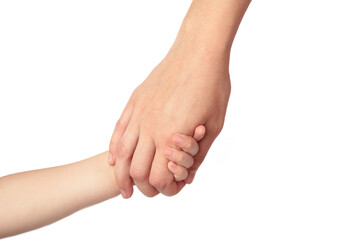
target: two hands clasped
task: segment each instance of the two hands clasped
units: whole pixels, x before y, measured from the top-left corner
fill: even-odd
[[[190,184],[215,139],[222,130],[231,88],[229,70],[230,50],[239,25],[251,0],[228,0],[219,2],[215,0],[193,0],[191,5],[183,21],[174,43],[165,57],[154,69],[141,85],[135,89],[115,127],[108,151],[87,159],[62,166],[12,174],[0,178],[0,238],[14,235],[35,229],[57,221],[79,210],[117,196],[121,194],[125,199],[132,196],[134,183],[145,196],[152,197],[160,193],[169,196],[177,195],[186,184]]]
[[[104,152],[93,157],[66,165],[61,166],[18,173],[5,176],[0,178],[0,238],[11,236],[38,228],[49,224],[59,220],[81,209],[98,203],[117,196],[121,193],[117,183],[115,167],[108,164],[109,152]],[[194,131],[193,136],[184,135],[179,133],[174,135],[173,142],[177,148],[169,148],[165,150],[163,154],[166,158],[168,162],[167,167],[173,178],[179,185],[185,186],[185,180],[188,176],[187,169],[193,165],[194,161],[193,157],[199,150],[199,146],[197,141],[201,141],[205,135],[206,128],[201,124]]]
[[[195,128],[193,136],[188,136],[183,134],[177,133],[171,138],[171,142],[173,147],[166,147],[163,153],[163,157],[168,160],[167,166],[173,177],[173,179],[179,187],[179,191],[187,184],[185,183],[191,184],[194,178],[194,172],[189,177],[188,169],[193,166],[194,162],[194,157],[199,151],[199,146],[198,142],[202,140],[206,133],[206,129],[204,125],[200,125]],[[115,160],[110,153],[109,156],[108,161],[111,166],[113,166],[116,164]],[[129,195],[122,190],[120,190],[123,198],[128,198],[132,196]],[[116,177],[117,184],[121,185],[121,182],[117,182],[119,178]],[[118,155],[122,156],[121,147]],[[128,169],[121,169],[122,171],[126,171]],[[114,170],[115,177],[117,175]],[[130,175],[134,176],[133,174]]]

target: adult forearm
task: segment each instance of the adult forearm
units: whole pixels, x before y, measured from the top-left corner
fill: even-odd
[[[34,229],[49,224],[67,216],[83,208],[97,203],[106,200],[119,194],[115,181],[113,170],[107,163],[107,152],[78,162],[62,166],[32,171],[14,174],[0,178],[0,237],[10,236]]]
[[[205,56],[211,60],[224,61],[228,61],[232,44],[238,28],[241,21],[251,1],[252,0],[194,0],[191,5],[187,14],[183,21],[178,35],[173,46],[173,49],[179,48],[186,49],[188,53],[196,54],[199,56]]]

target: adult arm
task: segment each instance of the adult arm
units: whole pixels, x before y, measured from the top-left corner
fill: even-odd
[[[115,171],[117,180],[123,196],[130,197],[133,191],[132,182],[147,196],[154,196],[160,192],[166,195],[176,195],[183,186],[176,182],[167,168],[167,162],[163,155],[164,150],[168,147],[176,147],[173,141],[174,134],[178,132],[189,136],[197,125],[204,124],[207,130],[205,138],[199,143],[200,151],[195,157],[195,163],[191,169],[187,182],[191,182],[197,170],[204,159],[211,145],[222,129],[230,93],[229,59],[231,46],[241,20],[251,0],[194,0],[191,5],[172,47],[161,63],[154,69],[143,83],[134,91],[115,128],[110,145],[109,162],[116,160]]]

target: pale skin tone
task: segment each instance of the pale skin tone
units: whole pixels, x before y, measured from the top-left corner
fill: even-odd
[[[95,156],[81,161],[66,165],[44,169],[25,172],[10,175],[0,178],[0,238],[11,236],[35,229],[49,224],[59,220],[81,209],[101,202],[119,195],[120,191],[117,185],[114,173],[114,168],[107,163],[108,157],[108,151]],[[204,126],[200,126],[195,129],[193,137],[187,136],[183,136],[184,140],[192,144],[183,146],[185,150],[175,153],[183,157],[174,158],[169,165],[170,167],[174,162],[177,167],[169,169],[180,179],[186,179],[186,168],[191,166],[193,161],[192,156],[197,153],[193,150],[199,149],[196,141],[200,141],[204,137],[205,131]]]
[[[67,216],[83,208],[122,194],[124,198],[128,198],[133,194],[133,181],[144,195],[151,197],[161,193],[169,196],[177,194],[186,184],[192,182],[196,172],[203,161],[211,145],[222,129],[230,93],[229,61],[231,46],[239,25],[251,0],[194,0],[184,20],[174,43],[166,56],[141,85],[135,89],[116,126],[111,141],[109,151],[79,162],[63,166],[15,174],[0,178],[0,237],[11,236],[49,224]],[[206,136],[202,139],[195,136],[192,140],[188,138],[199,124],[206,126]],[[194,142],[201,139],[198,146],[194,146]],[[106,162],[107,158],[109,163],[115,167],[109,166]]]
[[[201,124],[205,125],[207,132],[204,138],[199,144],[199,151],[194,158],[195,162],[189,169],[185,182],[189,184],[193,181],[196,172],[203,161],[211,145],[222,129],[230,93],[229,59],[231,46],[239,25],[251,0],[194,0],[184,20],[174,43],[166,56],[141,85],[136,88],[129,100],[115,128],[110,145],[109,163],[115,166],[115,175],[123,196],[128,199],[133,193],[133,181],[144,195],[152,197],[160,193],[170,196],[178,193],[184,186],[184,182],[177,180],[168,168],[167,149],[180,149],[174,142],[174,133],[191,134],[195,126]]]

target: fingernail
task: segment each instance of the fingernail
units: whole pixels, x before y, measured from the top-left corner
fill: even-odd
[[[176,134],[175,141],[176,144],[181,144],[183,140],[183,138],[181,136],[177,135]]]
[[[169,149],[166,149],[164,153],[166,157],[167,157],[171,158],[173,155],[174,153],[175,152]]]
[[[178,165],[174,162],[171,162],[171,167],[175,169],[177,166]]]
[[[196,170],[192,170],[191,172],[190,170],[188,177],[188,182],[187,180],[188,184],[191,184],[193,182],[196,172]]]
[[[112,162],[112,155],[113,154],[109,153],[108,158],[108,163],[111,164]]]

